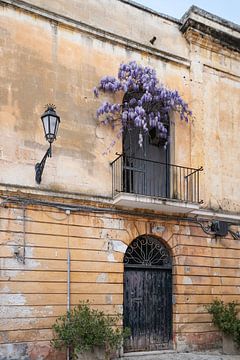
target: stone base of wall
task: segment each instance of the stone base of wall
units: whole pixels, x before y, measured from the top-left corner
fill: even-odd
[[[222,337],[220,333],[218,332],[213,332],[209,333],[205,332],[207,333],[194,333],[180,334],[176,336],[176,350],[180,352],[199,351],[215,350],[216,349],[221,351],[222,349]]]
[[[4,344],[0,345],[0,360],[66,360],[66,352],[56,351],[51,347],[50,342],[37,342],[35,343],[28,343],[8,344]]]
[[[66,352],[64,351],[60,352],[55,350],[51,347],[50,342],[44,341],[40,342],[22,343],[14,344],[0,345],[0,360],[66,360]],[[176,336],[176,350],[179,352],[204,351],[217,349],[221,351],[222,349],[222,339],[221,335],[217,332],[210,333],[212,334],[206,333],[204,334],[194,333],[179,335]],[[231,354],[229,348],[229,342],[225,342],[225,346],[228,345],[225,349],[225,353]],[[85,360],[90,359],[92,360],[92,352],[88,357],[84,356],[79,358]],[[93,358],[101,359],[102,353],[98,351],[97,356]],[[235,352],[231,353],[235,355]],[[236,348],[233,349],[236,351]]]

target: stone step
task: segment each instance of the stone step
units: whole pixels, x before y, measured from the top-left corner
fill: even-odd
[[[162,359],[162,356],[165,356],[167,360],[169,354],[173,354],[177,353],[173,350],[162,350],[164,351],[160,351],[142,352],[138,352],[124,353],[124,355],[119,359],[124,360],[155,360]]]
[[[203,353],[192,352],[188,353],[180,353],[173,350],[164,350],[164,351],[142,352],[129,353],[125,353],[121,358],[115,359],[118,360],[240,360],[240,355],[224,355],[217,352]]]

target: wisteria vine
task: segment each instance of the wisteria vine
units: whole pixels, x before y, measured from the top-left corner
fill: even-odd
[[[110,125],[114,128],[117,125],[121,126],[117,134],[117,138],[120,138],[124,129],[130,129],[135,128],[139,130],[139,146],[142,147],[144,134],[155,128],[159,136],[164,139],[166,144],[168,140],[168,132],[166,126],[170,111],[175,111],[179,112],[181,120],[188,122],[192,114],[188,107],[188,105],[182,98],[176,90],[170,90],[158,82],[155,69],[148,67],[143,67],[134,61],[125,64],[121,64],[118,73],[118,78],[110,76],[106,76],[101,79],[99,85],[94,88],[94,93],[97,98],[100,92],[109,93],[116,93],[120,91],[124,93],[122,104],[118,103],[103,102],[97,111],[97,117],[103,125]],[[116,142],[114,139],[110,146],[111,148]]]

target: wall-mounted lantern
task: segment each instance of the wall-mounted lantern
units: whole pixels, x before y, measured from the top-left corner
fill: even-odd
[[[38,162],[35,166],[35,179],[38,184],[40,184],[41,183],[42,175],[45,164],[47,157],[51,157],[52,155],[52,151],[51,146],[53,142],[56,138],[60,121],[60,117],[57,114],[55,110],[57,108],[52,104],[46,104],[46,109],[41,118],[44,130],[46,140],[48,141],[50,145],[43,158],[39,164]]]

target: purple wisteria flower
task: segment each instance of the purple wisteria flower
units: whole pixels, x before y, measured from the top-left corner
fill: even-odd
[[[161,138],[168,140],[166,124],[168,120],[170,111],[175,111],[179,112],[181,120],[189,121],[192,114],[188,108],[188,104],[184,101],[176,90],[170,90],[158,82],[155,70],[149,67],[143,67],[134,61],[125,64],[121,64],[118,73],[118,78],[107,76],[101,79],[99,85],[92,90],[97,98],[101,92],[115,93],[121,91],[124,93],[122,104],[115,103],[103,102],[97,111],[97,116],[102,124],[114,127],[119,124],[120,128],[117,134],[117,138],[120,138],[124,129],[138,128],[139,132],[139,146],[142,147],[143,141],[143,134],[147,133],[154,127]],[[114,145],[115,141],[111,143]]]

